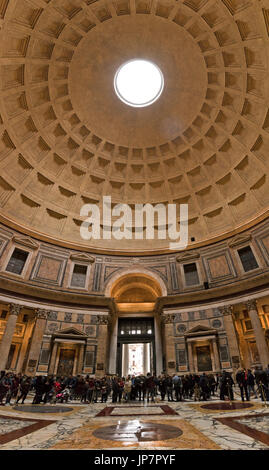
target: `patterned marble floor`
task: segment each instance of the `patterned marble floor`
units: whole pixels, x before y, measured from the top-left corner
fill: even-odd
[[[138,403],[123,404],[101,403],[86,405],[82,405],[78,402],[62,405],[74,409],[65,413],[48,413],[30,412],[31,408],[27,408],[23,411],[16,410],[11,406],[0,407],[0,450],[6,450],[105,449],[160,449],[169,450],[174,449],[194,450],[198,449],[217,450],[260,450],[269,449],[269,402],[266,406],[258,400],[253,400],[248,407],[241,409],[234,409],[230,407],[226,410],[203,408],[204,402],[195,403],[190,401],[153,403],[143,405]],[[206,404],[213,403],[222,403],[216,398]],[[32,400],[28,400],[29,406]]]

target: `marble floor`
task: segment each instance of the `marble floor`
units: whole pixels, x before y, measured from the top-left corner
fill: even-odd
[[[182,402],[161,402],[145,404],[137,402],[118,404],[112,403],[82,404],[76,401],[61,405],[61,409],[57,409],[58,405],[38,405],[32,408],[30,396],[24,407],[4,406],[0,407],[0,450],[51,450],[112,449],[169,450],[173,449],[196,450],[269,450],[269,403],[265,404],[258,399],[248,402],[244,402],[244,408],[240,400],[233,402],[220,402],[217,397],[207,402],[194,402],[190,400]],[[40,412],[46,406],[45,413]]]

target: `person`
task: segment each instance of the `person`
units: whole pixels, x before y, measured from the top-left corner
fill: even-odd
[[[161,376],[159,380],[159,389],[161,396],[161,401],[164,401],[166,393],[166,380],[165,376]]]
[[[0,405],[2,405],[4,406],[3,400],[6,396],[7,393],[9,389],[9,383],[7,375],[6,376],[5,371],[1,371],[0,386]]]
[[[21,384],[20,382],[19,390],[16,402],[17,405],[19,402],[21,398],[22,400],[22,404],[24,404],[25,399],[26,399],[31,387],[31,377],[29,377],[25,375],[22,379]]]
[[[249,398],[251,397],[251,391],[255,397],[256,398],[258,398],[257,393],[255,386],[255,378],[250,369],[248,369],[247,374],[247,386]]]
[[[173,384],[172,377],[171,377],[168,375],[167,375],[165,380],[166,386],[167,395],[168,401],[174,401],[173,396]]]
[[[144,402],[146,393],[145,382],[146,378],[142,375],[141,375],[136,378],[136,393],[140,402],[142,399]]]
[[[225,396],[227,396],[231,402],[234,400],[234,396],[233,391],[234,381],[230,373],[229,372],[224,370],[220,376],[219,378],[220,392],[220,400],[225,400]]]
[[[264,370],[261,368],[255,370],[255,379],[258,386],[259,393],[262,401],[269,401],[269,385],[268,376],[266,372],[266,370]]]
[[[124,385],[125,379],[122,377],[121,377],[118,382],[119,386],[119,390],[118,394],[119,398],[119,402],[121,402],[123,393],[124,391]]]
[[[105,378],[103,378],[101,382],[101,403],[105,403],[107,402],[108,394],[108,384]]]
[[[6,377],[6,383],[8,387],[8,389],[6,395],[6,399],[5,404],[8,405],[8,404],[11,405],[11,398],[13,394],[14,386],[14,379],[13,374],[9,373],[8,373]]]
[[[176,401],[182,401],[182,382],[181,377],[180,377],[176,374],[174,374],[172,380],[175,393],[175,397]]]
[[[88,381],[89,387],[88,385],[87,399],[88,403],[92,403],[93,401],[95,386],[95,382],[94,377],[90,377]]]
[[[88,403],[88,397],[89,381],[89,376],[87,375],[84,381],[83,386],[81,392],[81,403]]]
[[[248,373],[247,373],[246,369],[239,369],[237,373],[236,374],[236,380],[238,385],[240,389],[241,397],[242,400],[243,402],[246,397],[246,401],[249,401],[249,397],[248,393],[247,382]],[[245,393],[245,397],[244,395]]]
[[[200,378],[199,384],[201,391],[202,400],[206,401],[209,397],[210,395],[209,382],[207,377],[205,373],[204,372]]]
[[[43,376],[37,376],[35,379],[34,383],[35,395],[32,404],[39,404],[41,403],[44,392],[44,380]]]
[[[124,397],[125,401],[129,401],[131,400],[132,386],[132,381],[130,377],[131,376],[128,376],[125,382],[124,387]]]
[[[195,382],[194,389],[194,401],[200,401],[201,395],[201,390],[199,384],[200,383]]]
[[[43,390],[45,395],[44,396],[43,402],[46,404],[47,402],[51,402],[53,398],[54,392],[54,381],[52,376],[49,376],[45,378],[44,385],[44,390]]]
[[[146,384],[147,401],[148,403],[151,396],[151,401],[153,402],[155,401],[154,396],[154,390],[155,386],[154,377],[149,373],[147,373]]]
[[[115,376],[112,380],[112,403],[116,403],[119,395],[119,381],[118,377]]]
[[[215,378],[213,374],[209,374],[208,377],[209,385],[210,395],[215,396],[215,392],[217,383]]]

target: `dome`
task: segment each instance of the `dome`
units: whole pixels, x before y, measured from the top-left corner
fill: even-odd
[[[98,252],[135,253],[165,252],[169,249],[167,240],[108,240],[104,238],[86,241],[81,238],[80,229],[83,219],[79,212],[84,204],[96,204],[103,213],[103,196],[111,196],[112,208],[121,203],[127,203],[133,212],[136,204],[189,204],[189,240],[193,246],[206,244],[235,234],[265,218],[268,214],[269,192],[268,182],[269,120],[268,104],[269,96],[268,59],[269,10],[262,3],[245,0],[191,0],[179,1],[157,0],[114,0],[110,2],[83,0],[47,0],[43,2],[24,0],[8,3],[0,0],[1,28],[1,81],[0,106],[1,128],[0,157],[0,214],[2,223],[39,239],[70,247]],[[160,98],[147,107],[130,107],[120,100],[114,90],[114,77],[120,66],[133,59],[145,60],[154,63],[163,73],[164,86]],[[133,231],[133,219],[128,230]],[[106,230],[103,222],[101,234]]]

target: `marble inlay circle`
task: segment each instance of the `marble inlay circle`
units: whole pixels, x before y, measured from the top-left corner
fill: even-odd
[[[69,407],[60,406],[38,405],[19,405],[12,408],[17,411],[18,411],[34,413],[64,413],[73,411],[73,408]]]
[[[110,426],[102,427],[97,429],[92,433],[96,437],[104,440],[134,442],[160,441],[179,437],[184,433],[179,427],[159,423],[141,422],[138,420],[132,420],[130,421],[124,422]]]
[[[253,407],[254,405],[250,403],[240,403],[231,402],[233,403],[227,402],[223,402],[225,403],[213,403],[202,405],[201,408],[211,410],[225,410],[240,409]]]

